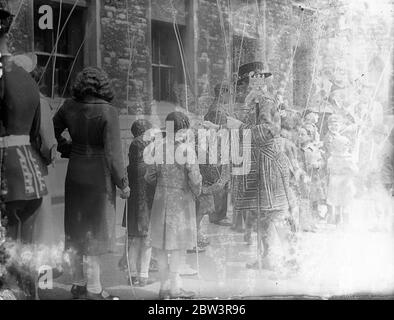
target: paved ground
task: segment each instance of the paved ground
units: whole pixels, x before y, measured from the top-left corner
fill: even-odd
[[[266,271],[260,272],[246,269],[245,264],[256,257],[256,245],[248,246],[243,242],[243,235],[232,231],[228,228],[209,224],[204,220],[204,228],[209,237],[211,244],[204,253],[199,254],[200,277],[184,277],[184,287],[197,293],[197,298],[216,298],[225,299],[250,298],[266,296],[300,295],[325,298],[330,296],[357,293],[392,294],[394,287],[394,243],[392,235],[387,232],[372,232],[365,230],[352,230],[345,232],[324,224],[320,225],[318,233],[303,233],[298,236],[298,258],[301,263],[299,272],[291,276],[285,276]],[[118,295],[123,299],[157,299],[159,288],[158,282],[144,288],[135,288],[136,298],[127,283],[125,274],[119,271],[117,265],[123,251],[124,231],[120,226],[121,214],[118,214],[117,247],[117,254],[104,256],[102,264],[102,282],[109,292]],[[70,277],[67,273],[61,278],[57,279],[53,290],[41,293],[41,299],[70,299]],[[60,235],[63,205],[55,206],[55,215],[58,222],[57,227]],[[197,270],[197,257],[195,253],[187,256],[187,263]],[[152,278],[157,279],[157,273],[151,273]]]

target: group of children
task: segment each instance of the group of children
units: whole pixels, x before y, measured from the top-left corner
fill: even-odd
[[[282,128],[282,137],[290,140],[294,143],[297,156],[296,168],[293,169],[293,180],[291,184],[293,199],[296,203],[294,207],[298,209],[295,217],[300,231],[316,231],[316,224],[322,221],[338,225],[346,223],[349,210],[349,205],[355,194],[354,178],[358,168],[350,151],[350,141],[343,133],[343,119],[334,113],[328,117],[328,131],[321,140],[321,126],[318,127],[319,117],[317,113],[308,110],[301,116],[297,114],[292,116],[297,117],[297,121],[292,121],[292,125],[288,126],[289,121],[283,121]]]
[[[180,275],[186,263],[186,252],[194,252],[209,244],[201,231],[201,219],[208,214],[211,223],[224,224],[227,212],[227,192],[229,177],[229,166],[191,163],[181,164],[177,162],[173,163],[163,163],[147,164],[144,157],[149,150],[148,146],[153,140],[146,139],[146,132],[153,127],[149,121],[142,119],[134,121],[131,130],[134,138],[130,146],[129,153],[128,177],[130,182],[131,193],[124,213],[123,226],[127,228],[127,240],[124,255],[118,265],[123,269],[130,271],[129,279],[132,285],[143,287],[151,283],[148,276],[152,260],[156,262],[162,286],[160,296],[164,297],[170,292],[172,297],[179,296],[189,296],[192,294],[181,290]],[[180,112],[173,112],[167,116],[166,121],[174,124],[175,139],[162,139],[164,150],[178,150],[179,145],[188,141],[181,139],[191,129],[189,117]],[[152,259],[152,248],[154,248],[154,259]],[[222,118],[222,123],[226,122],[226,118]]]
[[[297,162],[291,186],[293,197],[296,203],[299,230],[304,231],[316,231],[317,222],[323,222],[344,227],[349,226],[349,216],[354,210],[355,199],[371,198],[373,193],[381,189],[380,172],[382,152],[387,130],[382,121],[375,120],[377,111],[369,113],[367,118],[357,117],[364,108],[356,108],[360,104],[355,101],[351,112],[350,107],[342,110],[335,110],[333,114],[325,115],[324,123],[319,117],[319,113],[308,110],[303,113],[289,111],[282,122],[282,137],[293,142],[297,155]],[[372,220],[375,213],[371,212]]]

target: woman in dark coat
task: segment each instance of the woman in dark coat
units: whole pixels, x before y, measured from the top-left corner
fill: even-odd
[[[73,284],[72,293],[75,298],[102,299],[116,299],[103,291],[100,282],[100,272],[99,257],[113,250],[115,239],[115,219],[116,187],[120,188],[122,198],[128,198],[130,191],[123,161],[118,114],[116,110],[110,103],[114,97],[107,74],[98,68],[86,68],[79,74],[73,87],[73,99],[67,100],[54,117],[55,134],[58,141],[58,150],[64,158],[70,158],[69,162],[65,185],[65,223],[66,249],[73,251]],[[88,265],[86,276],[83,272],[83,259],[85,255]],[[67,129],[72,141],[63,138],[62,134]]]
[[[146,131],[152,128],[150,121],[141,119],[134,122],[131,129],[134,139],[131,144],[129,150],[129,155],[128,178],[130,182],[131,193],[123,220],[123,226],[126,227],[130,245],[129,249],[130,253],[129,257],[130,261],[132,281],[133,285],[145,286],[148,282],[149,265],[151,258],[151,250],[150,239],[148,232],[150,220],[150,216],[155,189],[155,185],[149,185],[145,180],[145,176],[147,169],[147,165],[144,160],[144,151],[149,142],[144,140],[144,135]]]

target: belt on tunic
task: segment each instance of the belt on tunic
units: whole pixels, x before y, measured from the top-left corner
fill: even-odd
[[[30,136],[26,135],[9,135],[11,136],[0,137],[0,148],[5,148],[19,146],[25,146],[30,145]]]
[[[104,147],[102,146],[86,145],[74,143],[72,145],[72,154],[78,155],[95,156],[100,156],[105,155]]]

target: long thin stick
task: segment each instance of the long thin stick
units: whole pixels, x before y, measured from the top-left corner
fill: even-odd
[[[71,66],[70,70],[65,86],[63,90],[62,95],[61,97],[63,98],[67,89],[68,84],[71,78],[74,67],[78,58],[79,54],[83,47],[87,39],[88,33],[86,33],[85,37],[82,42],[78,50]]]
[[[301,15],[299,27],[298,25],[297,35],[298,33],[297,39],[296,46],[294,50],[293,54],[290,61],[289,68],[287,76],[286,84],[284,89],[286,90],[288,85],[290,81],[290,76],[293,70],[293,67],[295,58],[298,48],[301,36],[301,27],[303,23],[304,19],[304,10],[303,10]]]
[[[125,213],[126,233],[126,244],[125,242],[126,249],[126,253],[127,265],[129,280],[130,287],[134,298],[135,299],[137,300],[137,296],[132,282],[132,276],[130,263],[129,254],[129,238],[128,219],[128,199],[125,199]]]
[[[257,150],[258,154],[258,157],[257,162],[258,160],[257,169],[258,169],[257,174],[258,183],[257,198],[257,241],[258,239],[257,248],[257,254],[259,271],[261,274],[262,270],[262,254],[263,256],[262,248],[262,244],[261,223],[261,211],[260,194],[261,184],[260,186],[261,174],[261,169],[260,165],[261,158],[261,154],[259,150]]]
[[[304,117],[305,114],[308,109],[312,92],[313,86],[315,79],[317,68],[317,62],[320,50],[321,41],[322,37],[322,31],[323,21],[322,19],[319,29],[319,35],[314,62],[310,88],[308,94],[306,105],[302,116]]]
[[[187,80],[186,67],[184,56],[181,45],[180,35],[178,35],[177,28],[177,16],[176,18],[177,11],[172,0],[171,1],[172,10],[173,22],[173,27],[177,42],[178,46],[179,53],[181,58],[182,68],[183,66],[183,72],[185,84],[185,104],[186,112],[189,113],[188,94]]]
[[[180,43],[180,47],[182,51],[184,57],[186,56],[182,39],[178,24],[176,24],[177,31]],[[194,87],[192,83],[191,76],[188,68],[186,64],[185,66],[186,72],[188,78],[189,84],[193,91],[194,93]]]
[[[241,41],[239,54],[237,66],[237,73],[239,79],[239,74],[238,74],[240,66],[242,54],[243,45],[246,29],[246,13],[245,16],[245,20],[244,20],[242,36]],[[237,79],[235,83],[234,96],[234,106],[237,93]],[[249,0],[247,0],[246,7],[245,12],[249,4]]]
[[[57,47],[58,42],[64,31],[67,24],[79,1],[80,0],[75,0],[75,2],[64,24],[61,30],[58,38],[53,49],[52,50],[47,62],[45,66],[41,76],[39,80],[38,84],[40,84],[48,67],[52,57],[55,51],[55,47],[56,49]]]
[[[14,26],[15,22],[18,17],[24,2],[24,0],[20,0],[20,3],[17,11],[11,24],[9,31],[10,32]]]
[[[52,100],[54,97],[54,92],[55,80],[56,62],[57,55],[58,43],[60,38],[59,36],[60,30],[60,26],[62,15],[62,1],[64,0],[60,0],[59,18],[58,21],[57,32],[55,48],[53,60],[52,79],[51,94]]]

